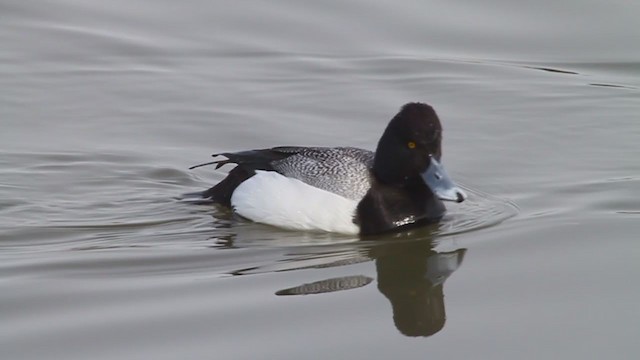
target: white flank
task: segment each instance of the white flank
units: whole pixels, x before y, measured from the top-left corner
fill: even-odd
[[[358,202],[324,190],[311,186],[299,180],[286,177],[278,173],[270,171],[256,171],[257,174],[241,183],[232,194],[231,205],[237,213],[253,221],[293,230],[322,231],[349,234],[358,234],[359,228],[352,222]]]

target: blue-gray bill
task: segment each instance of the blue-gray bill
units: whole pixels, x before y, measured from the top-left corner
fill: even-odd
[[[442,200],[460,202],[464,201],[467,197],[466,193],[453,182],[442,165],[436,159],[432,157],[428,168],[421,174],[422,178],[436,196]]]

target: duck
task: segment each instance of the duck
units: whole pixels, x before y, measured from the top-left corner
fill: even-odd
[[[375,152],[355,147],[325,147],[287,146],[213,154],[214,158],[221,156],[225,158],[193,166],[189,169],[214,164],[216,169],[228,164],[236,164],[223,180],[207,190],[197,193],[199,197],[229,208],[241,216],[252,221],[290,230],[324,232],[366,236],[402,230],[410,227],[439,222],[447,210],[443,201],[462,202],[467,198],[465,191],[455,184],[442,165],[442,126],[439,118],[432,106],[421,102],[411,102],[402,106],[398,113],[391,119],[378,142]]]

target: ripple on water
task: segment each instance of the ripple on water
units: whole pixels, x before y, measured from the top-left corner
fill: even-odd
[[[469,232],[497,225],[508,219],[517,215],[519,210],[516,204],[512,202],[484,192],[464,186],[464,188],[468,195],[468,199],[462,203],[448,206],[448,213],[440,224],[438,235],[442,236],[446,236]]]

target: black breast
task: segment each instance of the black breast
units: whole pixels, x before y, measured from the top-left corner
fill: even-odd
[[[420,179],[398,186],[393,186],[375,182],[358,205],[354,222],[359,225],[361,235],[370,235],[400,229],[398,228],[436,222],[440,220],[445,212],[445,207],[441,200],[435,197],[431,191]]]

